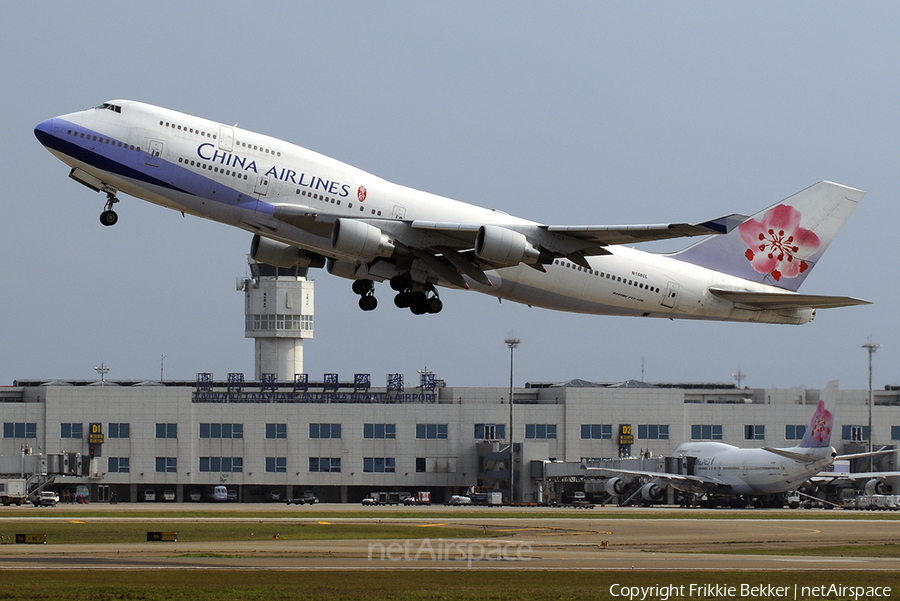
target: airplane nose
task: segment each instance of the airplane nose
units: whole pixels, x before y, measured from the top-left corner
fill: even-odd
[[[46,146],[50,146],[53,136],[54,119],[48,119],[38,124],[34,130],[35,135],[42,145]]]

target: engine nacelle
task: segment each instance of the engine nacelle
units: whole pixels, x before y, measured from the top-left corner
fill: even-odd
[[[394,253],[395,247],[391,239],[378,228],[358,220],[341,218],[337,220],[332,228],[331,243],[334,250],[343,254],[355,256],[367,261],[372,260],[377,256],[386,257]]]
[[[873,495],[875,494],[882,495],[892,494],[892,486],[883,480],[874,478],[867,481],[865,487],[865,491],[866,495]]]
[[[356,274],[358,268],[358,264],[352,262],[337,260],[329,257],[326,262],[326,269],[329,274],[353,280],[359,279]]]
[[[491,225],[484,225],[479,228],[476,238],[474,250],[479,259],[495,264],[512,266],[523,262],[533,264],[541,262],[553,262],[548,253],[543,253],[528,241],[523,234],[502,227]]]
[[[625,493],[627,488],[627,483],[619,477],[614,477],[607,480],[605,484],[605,490],[607,494],[614,495],[621,495]]]
[[[642,486],[640,493],[643,500],[651,502],[659,502],[663,497],[665,492],[663,488],[653,483],[647,483]]]
[[[301,249],[297,247],[286,244],[256,235],[254,235],[251,244],[250,255],[253,260],[276,267],[289,268],[297,266],[305,267],[320,268],[325,266],[325,257]]]

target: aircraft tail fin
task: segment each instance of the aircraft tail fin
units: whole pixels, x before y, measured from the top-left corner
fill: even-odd
[[[818,403],[816,409],[800,443],[795,449],[808,452],[819,449],[830,449],[830,443],[832,431],[833,413],[828,408],[834,409],[838,386],[838,380],[831,380],[822,394],[822,398]]]
[[[863,191],[830,182],[822,181],[758,213],[727,234],[709,237],[671,256],[680,260],[749,280],[796,292],[864,195]]]

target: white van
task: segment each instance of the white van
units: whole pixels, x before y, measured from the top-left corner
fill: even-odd
[[[226,502],[228,499],[228,492],[226,486],[215,486],[213,493],[213,502]]]

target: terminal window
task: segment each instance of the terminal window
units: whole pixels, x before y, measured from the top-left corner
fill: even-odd
[[[638,424],[638,439],[657,440],[669,440],[669,424]]]
[[[390,424],[366,423],[364,426],[364,438],[369,439],[396,439],[396,424]]]
[[[309,457],[309,464],[308,471],[311,473],[341,473],[341,457]]]
[[[868,426],[856,425],[844,425],[842,428],[842,440],[854,442],[863,441],[867,441],[869,436],[869,430]]]
[[[505,424],[474,424],[474,438],[480,440],[500,440],[506,438],[505,429]]]
[[[3,422],[3,438],[36,438],[36,422]]]
[[[177,423],[156,423],[156,438],[158,439],[162,438],[177,439]]]
[[[765,440],[765,425],[744,425],[744,440]]]
[[[177,473],[177,457],[156,457],[155,460],[156,467],[155,471],[158,473]]]
[[[109,423],[107,437],[110,438],[125,439],[130,438],[130,423]]]
[[[243,472],[243,457],[199,457],[199,468],[200,472],[239,473]]]
[[[130,458],[124,457],[108,457],[108,473],[129,473],[130,469]]]
[[[309,438],[312,439],[329,439],[327,438],[337,439],[341,438],[341,423],[309,423]]]
[[[525,424],[525,439],[557,439],[557,424]]]
[[[785,425],[785,440],[801,440],[804,436],[806,429],[806,425]]]
[[[448,424],[416,424],[416,439],[448,439]]]
[[[266,439],[286,439],[287,429],[287,423],[266,423]]]
[[[266,473],[286,473],[287,468],[286,465],[286,457],[266,457]]]
[[[82,438],[83,426],[81,423],[60,423],[60,438],[67,438],[80,439]]]
[[[386,473],[395,473],[395,458],[389,457],[366,457],[363,461],[363,472]]]
[[[581,424],[581,439],[588,440],[588,439],[603,440],[608,440],[612,439],[612,424]]]
[[[225,439],[243,439],[243,424],[239,423],[200,423],[200,438]]]
[[[891,426],[891,440],[900,440],[900,426]]]
[[[723,429],[722,425],[698,424],[691,425],[691,438],[694,440],[723,440]]]

